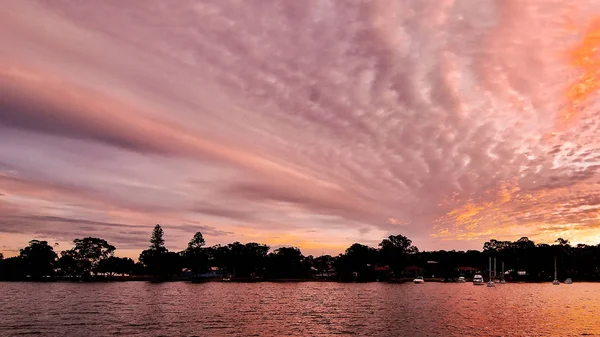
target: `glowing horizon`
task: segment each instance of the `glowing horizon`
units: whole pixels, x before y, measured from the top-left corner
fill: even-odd
[[[600,2],[588,0],[565,4],[560,1],[532,0],[482,1],[476,9],[467,1],[423,1],[383,0],[378,2],[310,0],[300,2],[266,3],[262,1],[193,1],[175,4],[152,0],[140,4],[55,1],[8,1],[0,17],[0,250],[10,257],[33,238],[57,243],[65,250],[75,237],[98,236],[117,246],[117,254],[132,256],[146,247],[154,224],[163,224],[168,249],[181,250],[196,231],[202,231],[209,245],[253,241],[276,246],[294,245],[307,254],[337,254],[354,242],[375,246],[389,234],[405,234],[421,249],[480,249],[488,239],[515,240],[522,236],[547,244],[562,236],[573,243],[600,244],[600,116],[597,96],[600,85]]]

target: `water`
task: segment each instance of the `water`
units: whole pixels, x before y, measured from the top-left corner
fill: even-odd
[[[468,284],[451,284],[429,283],[423,285],[370,283],[365,284],[313,283],[256,283],[252,284],[220,283],[195,284],[180,282],[176,283],[154,284],[139,282],[97,284],[43,283],[0,283],[0,336],[36,334],[51,336],[97,336],[112,335],[135,336],[323,336],[340,335],[375,336],[600,336],[600,284],[579,284],[555,286],[548,284],[515,284],[499,285],[495,288],[479,287]]]

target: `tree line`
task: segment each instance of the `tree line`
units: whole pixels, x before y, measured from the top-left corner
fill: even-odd
[[[244,244],[236,242],[230,244],[207,247],[203,234],[197,231],[184,251],[172,252],[165,247],[164,232],[160,225],[156,225],[151,236],[149,248],[141,252],[138,261],[114,256],[116,248],[104,239],[90,237],[74,239],[72,248],[57,254],[47,241],[33,240],[14,257],[6,258],[0,253],[0,280],[18,281],[27,280],[76,280],[80,281],[109,279],[119,275],[131,278],[142,277],[156,281],[173,280],[202,275],[208,272],[236,280],[248,281],[257,280],[313,280],[317,279],[343,281],[397,281],[406,280],[418,275],[448,281],[453,280],[460,276],[471,276],[475,273],[487,274],[488,258],[493,257],[506,268],[505,278],[509,280],[544,281],[554,277],[554,256],[557,261],[559,278],[571,277],[575,280],[600,281],[600,245],[581,245],[571,246],[567,240],[559,239],[553,245],[537,244],[525,237],[513,242],[492,240],[485,243],[482,251],[473,250],[463,251],[419,251],[409,238],[402,235],[393,235],[383,239],[377,248],[355,243],[337,256],[324,255],[316,257],[306,256],[296,247],[281,247],[271,251],[268,245],[252,242]]]

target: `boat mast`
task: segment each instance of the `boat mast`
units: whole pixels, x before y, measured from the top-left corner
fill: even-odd
[[[554,264],[555,270],[554,275],[555,277],[553,282],[551,283],[554,285],[560,285],[560,283],[557,278],[557,259],[555,254],[554,259]]]

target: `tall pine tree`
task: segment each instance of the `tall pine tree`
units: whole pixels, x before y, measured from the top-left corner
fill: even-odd
[[[162,252],[166,250],[164,246],[164,240],[163,238],[164,232],[162,228],[158,223],[154,228],[150,241],[151,243],[150,249],[155,251]]]

